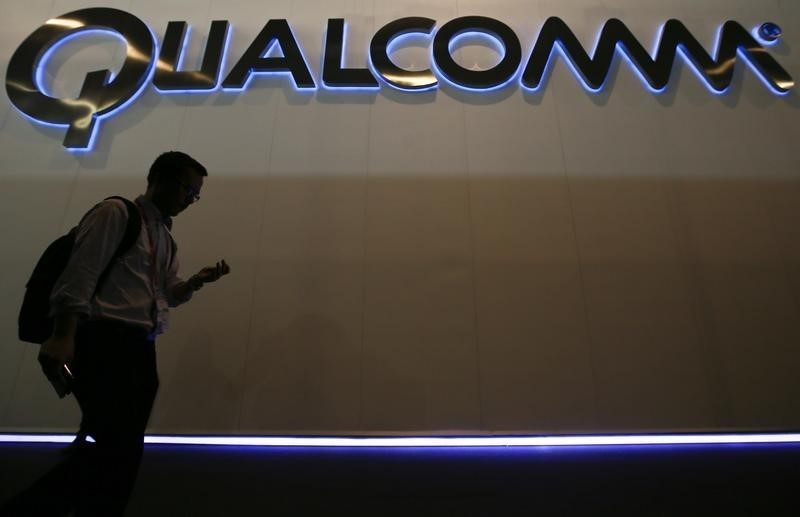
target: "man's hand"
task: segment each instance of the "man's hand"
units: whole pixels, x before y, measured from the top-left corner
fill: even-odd
[[[38,360],[44,374],[51,383],[59,396],[62,398],[71,391],[71,385],[73,378],[69,367],[74,355],[75,343],[73,335],[60,336],[53,334],[42,346],[38,356]]]
[[[193,276],[189,281],[193,288],[196,290],[206,283],[214,282],[231,271],[224,259],[220,262],[217,262],[215,266],[202,268],[200,272]]]

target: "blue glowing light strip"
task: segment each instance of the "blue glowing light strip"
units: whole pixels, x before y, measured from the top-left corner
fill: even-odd
[[[722,434],[585,435],[581,436],[494,436],[456,437],[400,437],[396,436],[374,437],[336,437],[202,436],[180,436],[150,435],[145,437],[145,443],[163,445],[194,445],[272,447],[379,447],[383,448],[394,447],[543,447],[566,446],[636,446],[726,444],[783,444],[800,443],[800,433],[727,433]],[[74,435],[36,434],[0,434],[0,443],[69,443],[74,439]]]

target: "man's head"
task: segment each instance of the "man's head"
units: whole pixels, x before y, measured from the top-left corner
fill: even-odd
[[[169,151],[158,156],[151,166],[147,178],[148,184],[147,195],[163,215],[173,217],[177,215],[199,199],[204,177],[208,175],[205,167],[185,153],[174,151]]]

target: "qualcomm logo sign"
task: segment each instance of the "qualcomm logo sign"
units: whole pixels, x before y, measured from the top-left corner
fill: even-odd
[[[459,88],[480,92],[504,88],[516,80],[524,90],[538,90],[557,51],[588,91],[602,91],[619,50],[647,87],[656,94],[666,90],[676,58],[679,54],[713,94],[724,94],[731,84],[736,63],[743,60],[773,94],[785,94],[794,87],[794,80],[761,45],[773,43],[781,36],[779,26],[764,23],[753,35],[735,21],[725,22],[720,28],[712,57],[679,20],[669,20],[662,26],[654,54],[649,53],[620,20],[610,18],[603,27],[592,55],[585,50],[569,27],[558,17],[546,19],[529,55],[523,60],[521,41],[510,27],[497,20],[476,15],[456,18],[437,28],[437,21],[417,16],[395,20],[377,30],[370,43],[368,68],[346,68],[342,66],[346,36],[344,19],[328,19],[321,75],[321,85],[329,91],[374,90],[384,85],[402,90],[419,91],[434,89],[442,81]],[[101,120],[129,106],[151,81],[160,93],[181,92],[242,91],[258,74],[282,74],[299,90],[315,90],[318,86],[287,19],[270,19],[220,83],[220,76],[231,33],[229,21],[212,21],[200,70],[181,70],[179,65],[187,40],[187,22],[169,21],[159,53],[153,32],[142,20],[127,12],[110,8],[87,8],[50,19],[23,41],[9,62],[6,78],[8,97],[17,109],[37,122],[68,127],[63,145],[70,150],[90,150]],[[122,67],[114,77],[108,69],[88,73],[77,98],[56,99],[43,93],[39,78],[48,54],[66,40],[91,31],[111,32],[124,38],[128,51]],[[467,69],[458,64],[452,54],[458,39],[469,35],[487,38],[497,44],[501,59],[488,70]],[[389,57],[408,35],[431,39],[431,69],[412,71],[397,66]],[[281,57],[267,57],[276,45],[280,48]]]

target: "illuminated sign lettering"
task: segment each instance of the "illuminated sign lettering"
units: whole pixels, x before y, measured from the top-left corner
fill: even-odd
[[[452,19],[436,30],[437,21],[424,17],[408,17],[393,21],[376,31],[369,46],[369,67],[344,69],[345,20],[328,19],[321,75],[322,84],[328,90],[379,89],[384,84],[400,90],[417,91],[437,88],[440,80],[459,88],[480,92],[506,87],[518,77],[521,88],[534,91],[542,86],[555,52],[571,67],[585,88],[596,93],[605,86],[616,53],[622,53],[650,90],[658,94],[667,88],[677,56],[681,56],[713,93],[725,93],[732,83],[735,65],[744,60],[772,93],[785,94],[794,87],[794,81],[749,31],[737,22],[728,20],[720,28],[714,56],[710,55],[679,20],[668,20],[662,27],[654,55],[645,49],[621,20],[609,19],[602,28],[595,48],[589,55],[564,21],[554,16],[545,21],[525,61],[520,40],[510,27],[497,20],[476,15]],[[87,8],[50,19],[23,41],[9,62],[5,84],[10,101],[20,111],[37,122],[68,127],[63,146],[73,150],[90,150],[100,120],[132,103],[150,81],[160,93],[219,90],[242,91],[256,75],[268,73],[286,74],[298,90],[314,90],[318,86],[287,19],[270,19],[221,82],[220,77],[230,35],[229,21],[212,21],[200,70],[179,70],[188,30],[186,21],[169,21],[158,56],[156,39],[145,22],[127,12],[110,8]],[[114,33],[126,40],[127,52],[123,67],[113,79],[108,69],[87,74],[77,99],[55,99],[42,92],[38,69],[46,63],[46,56],[67,39],[95,30]],[[485,37],[498,45],[502,59],[489,70],[465,69],[452,56],[453,45],[465,34]],[[398,46],[403,36],[417,34],[431,39],[431,69],[412,71],[397,66],[390,57],[391,49]],[[779,26],[769,23],[760,26],[756,36],[768,45],[782,36]],[[281,49],[281,57],[266,57],[275,45]]]

